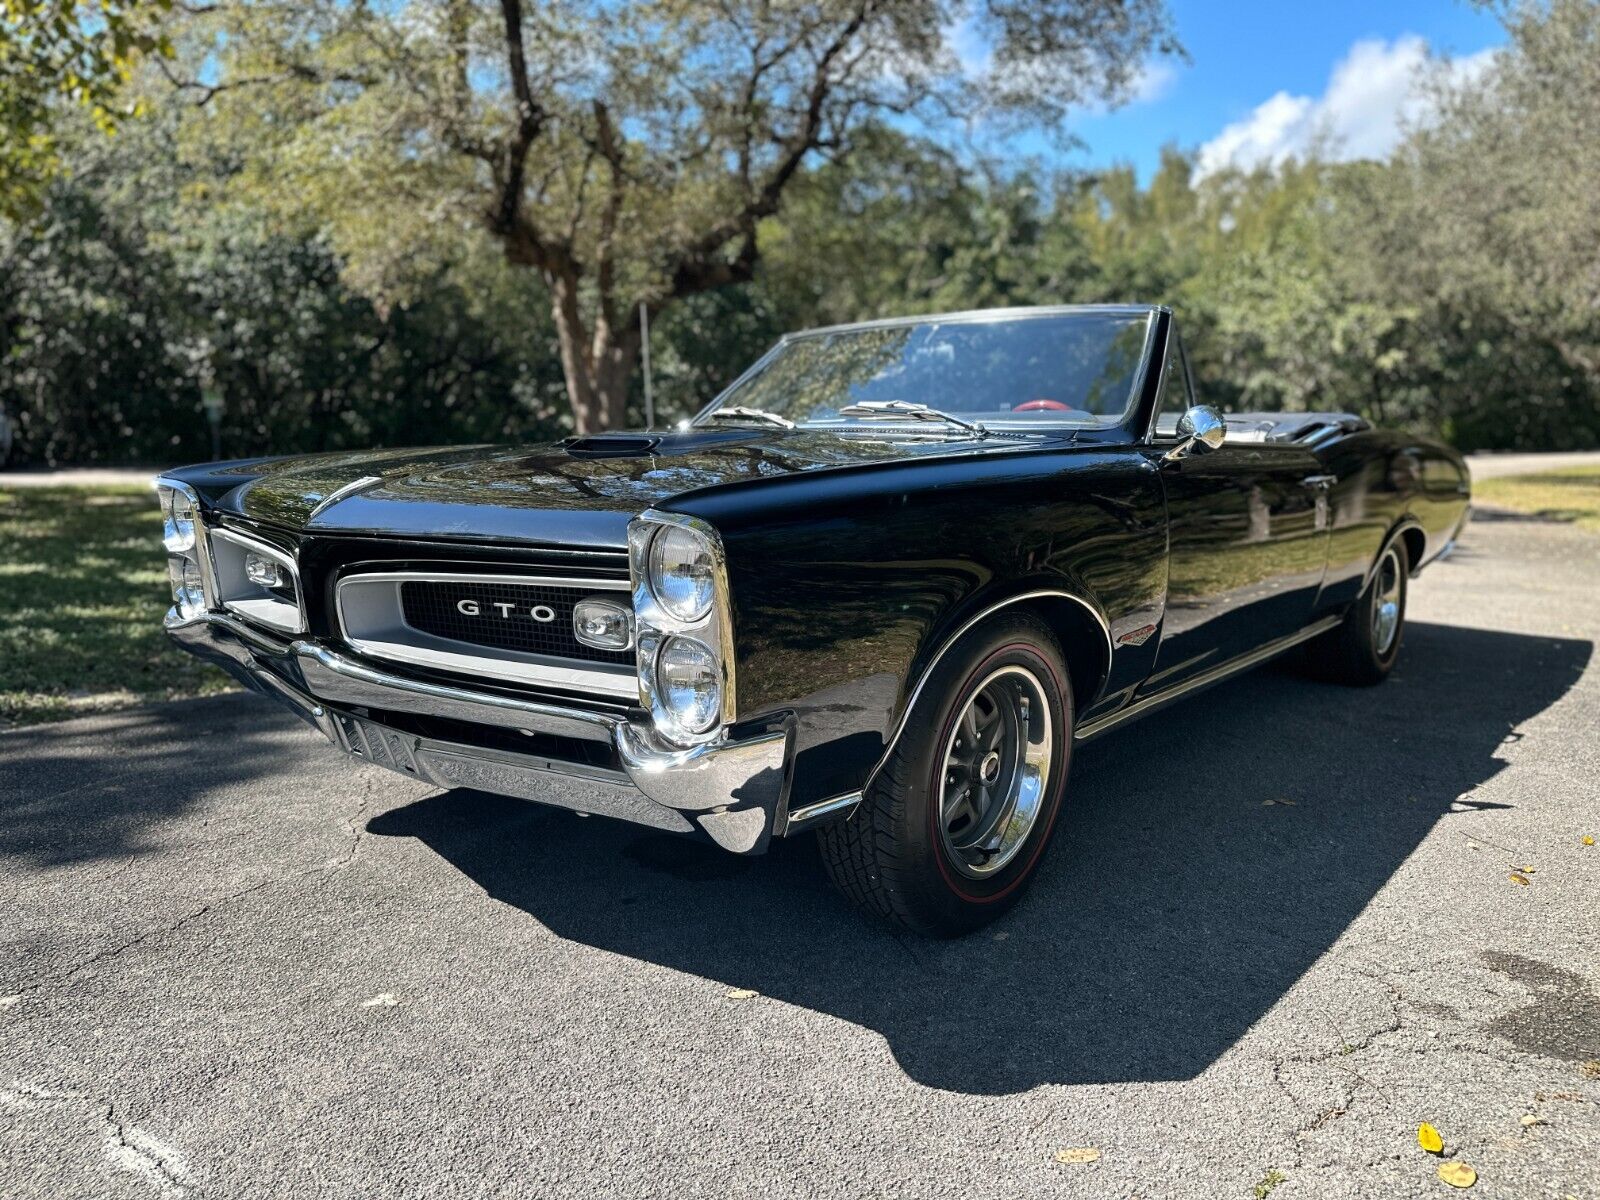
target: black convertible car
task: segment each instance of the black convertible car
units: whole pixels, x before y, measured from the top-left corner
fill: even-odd
[[[1173,314],[1160,306],[1019,309],[881,321],[788,335],[697,417],[672,432],[589,435],[546,446],[428,449],[227,462],[178,470],[158,479],[175,600],[165,625],[176,641],[286,704],[349,753],[443,787],[473,787],[707,838],[736,853],[762,852],[771,839],[816,829],[833,880],[861,907],[916,930],[953,934],[990,921],[1026,888],[1058,823],[1072,752],[1088,739],[1294,647],[1320,675],[1353,685],[1381,682],[1400,651],[1409,578],[1448,550],[1468,518],[1469,474],[1454,450],[1338,413],[1219,413],[1198,403]]]

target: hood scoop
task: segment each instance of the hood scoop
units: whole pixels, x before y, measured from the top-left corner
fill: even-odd
[[[662,439],[657,435],[621,434],[601,434],[571,438],[562,443],[563,448],[574,457],[586,459],[645,456],[654,453]]]

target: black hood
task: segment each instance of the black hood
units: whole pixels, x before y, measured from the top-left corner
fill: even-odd
[[[463,447],[381,451],[227,463],[172,473],[194,485],[220,510],[272,525],[311,532],[509,540],[551,545],[624,546],[627,519],[676,497],[801,472],[854,467],[916,458],[1013,450],[1039,443],[1003,437],[981,442],[903,437],[867,438],[811,431],[738,427],[653,434],[610,434],[530,447]]]

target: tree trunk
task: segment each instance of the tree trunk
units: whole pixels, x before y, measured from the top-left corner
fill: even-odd
[[[615,328],[602,311],[591,333],[582,315],[577,279],[554,276],[549,279],[563,371],[574,416],[575,431],[581,435],[625,427],[627,420],[626,408],[629,385],[641,348],[638,326],[625,319]]]

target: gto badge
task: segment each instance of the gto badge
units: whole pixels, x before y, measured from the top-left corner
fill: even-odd
[[[538,622],[547,623],[554,621],[557,615],[554,609],[547,605],[532,605],[525,614]],[[474,599],[462,599],[457,602],[456,607],[461,614],[474,617],[487,614],[483,612],[484,605]],[[501,619],[508,619],[513,615],[523,615],[516,605],[510,602],[488,602],[487,607],[498,610]]]

